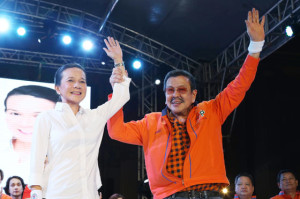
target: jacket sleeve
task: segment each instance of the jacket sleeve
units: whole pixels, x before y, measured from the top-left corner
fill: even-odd
[[[259,59],[257,59],[248,55],[239,73],[235,79],[227,85],[227,87],[220,93],[217,96],[213,101],[213,107],[217,114],[220,120],[220,123],[223,124],[226,119],[231,112],[240,104],[244,97],[247,91],[250,87],[255,77],[259,61]]]
[[[143,119],[138,121],[132,121],[124,124],[124,120],[123,109],[120,109],[116,114],[109,119],[107,123],[107,127],[109,135],[111,138],[125,143],[139,145],[143,145],[143,133],[147,133],[146,124],[146,118]]]

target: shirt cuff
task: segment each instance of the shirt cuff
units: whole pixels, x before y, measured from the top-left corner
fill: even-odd
[[[39,174],[31,174],[29,180],[29,188],[33,185],[38,185],[42,187],[43,181],[43,175]]]

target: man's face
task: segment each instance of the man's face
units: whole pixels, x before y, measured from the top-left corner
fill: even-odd
[[[240,198],[241,196],[246,197],[250,197],[250,199],[254,191],[254,187],[249,177],[244,176],[240,176],[242,177],[239,177],[235,186],[235,191],[236,193]]]
[[[7,99],[7,103],[6,105],[7,109],[6,114],[6,120],[8,128],[12,134],[13,138],[23,142],[31,142],[31,139],[34,127],[35,120],[38,114],[44,111],[49,110],[54,108],[55,104],[54,102],[44,99],[35,97],[28,95],[12,95]]]
[[[9,192],[12,197],[17,197],[21,196],[23,192],[23,188],[20,180],[16,178],[12,178],[9,183]]]
[[[166,98],[166,103],[168,107],[175,116],[182,116],[186,117],[188,115],[191,104],[195,102],[196,97],[197,93],[197,90],[195,90],[191,91],[190,82],[188,78],[184,76],[179,76],[175,77],[171,77],[167,79],[166,86],[165,94]]]
[[[298,179],[297,181],[295,177],[292,173],[288,172],[286,173],[282,173],[280,178],[280,182],[278,183],[279,189],[280,189],[285,192],[286,191],[296,191],[298,184]]]

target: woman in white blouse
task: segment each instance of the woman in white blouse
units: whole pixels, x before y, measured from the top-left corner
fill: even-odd
[[[104,104],[99,106],[95,109],[83,109],[79,104],[85,98],[87,86],[86,83],[86,74],[83,68],[77,64],[68,64],[61,67],[56,72],[54,81],[56,90],[62,101],[57,103],[54,110],[48,111],[39,115],[36,122],[33,138],[30,172],[30,186],[32,190],[31,198],[41,199],[42,195],[49,199],[98,199],[99,197],[97,190],[101,187],[101,182],[98,164],[98,154],[106,121],[118,111],[129,99],[129,89],[130,79],[126,77],[122,56],[122,51],[118,42],[109,36],[105,42],[107,48],[104,49],[108,56],[113,59],[116,67],[113,72],[115,78],[124,79],[124,82],[113,84],[113,94],[111,99]],[[48,158],[48,163],[44,165],[46,154]],[[47,191],[44,190],[47,186]]]

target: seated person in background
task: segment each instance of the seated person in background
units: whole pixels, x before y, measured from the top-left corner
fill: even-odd
[[[0,188],[0,199],[11,199],[11,197],[3,193],[2,192],[2,185]],[[2,181],[4,177],[3,171],[0,169],[0,184],[1,186]]]
[[[116,193],[112,195],[108,198],[111,199],[125,199],[125,197],[123,195]]]
[[[236,195],[235,193],[234,199],[252,199],[257,197],[253,196],[252,195],[254,191],[254,180],[252,175],[247,173],[241,173],[237,175],[235,179],[235,189]]]
[[[21,177],[17,176],[12,176],[7,179],[6,186],[4,189],[7,195],[8,194],[13,199],[22,199],[24,188],[25,190],[25,185],[23,179]]]
[[[279,194],[271,198],[272,199],[300,199],[300,191],[297,191],[298,181],[295,174],[292,170],[287,170],[280,170],[277,176],[277,183],[280,190],[281,190]]]

